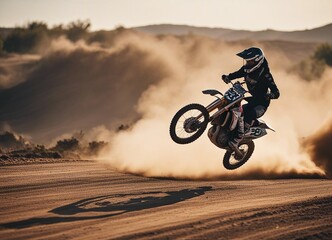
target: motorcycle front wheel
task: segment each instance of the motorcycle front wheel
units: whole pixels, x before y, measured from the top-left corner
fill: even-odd
[[[225,168],[229,170],[233,170],[238,168],[247,162],[248,160],[251,156],[254,150],[255,146],[253,141],[251,140],[243,140],[245,141],[241,141],[238,146],[239,150],[242,152],[243,156],[241,157],[236,156],[236,154],[234,151],[230,151],[228,150],[225,154],[223,160],[223,164]]]
[[[179,144],[187,144],[193,142],[201,136],[205,130],[209,121],[209,114],[205,107],[199,104],[190,104],[180,109],[177,113],[176,113],[171,121],[170,127],[169,132],[170,130],[170,135],[173,141]]]

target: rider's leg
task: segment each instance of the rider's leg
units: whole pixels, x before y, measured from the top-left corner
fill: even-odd
[[[266,111],[267,109],[265,106],[261,105],[256,105],[246,104],[243,106],[244,114],[244,120],[245,132],[252,126],[256,119],[262,117]]]
[[[233,137],[228,143],[229,147],[235,151],[239,150],[238,149],[238,145],[243,138],[244,134],[244,123],[243,116],[240,116],[242,117],[238,119],[237,127],[236,127],[234,136]]]
[[[238,151],[238,145],[241,141],[243,139],[244,133],[248,131],[256,119],[262,116],[263,116],[266,111],[266,107],[261,105],[256,105],[256,106],[249,103],[244,105],[243,106],[243,112],[244,117],[242,119],[242,126],[243,127],[237,128],[237,132],[235,134],[234,138],[230,140],[228,144],[234,151]]]
[[[256,114],[254,110],[254,106],[252,104],[248,103],[243,105],[244,117],[244,132],[247,132],[252,124],[254,119],[256,118]]]
[[[236,126],[234,130],[231,129],[234,134],[232,136],[229,140],[228,144],[230,148],[237,152],[238,150],[237,145],[238,147],[239,142],[243,139],[244,133],[244,122],[242,108],[241,109],[241,114],[239,111],[238,114]]]

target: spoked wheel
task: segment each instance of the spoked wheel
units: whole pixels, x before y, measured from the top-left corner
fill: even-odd
[[[201,136],[205,130],[209,121],[209,114],[205,107],[199,104],[189,104],[178,111],[173,118],[170,125],[170,135],[174,142],[181,144],[187,144],[193,142]]]
[[[238,168],[247,162],[248,160],[251,156],[254,150],[255,146],[253,141],[251,140],[245,140],[241,142],[240,142],[238,147],[241,152],[244,155],[241,157],[237,156],[237,154],[233,151],[227,151],[224,156],[223,160],[223,164],[226,169],[233,170]]]

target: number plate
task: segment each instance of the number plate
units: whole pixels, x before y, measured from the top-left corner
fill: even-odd
[[[263,136],[267,134],[266,130],[258,127],[253,127],[245,134],[247,137],[254,138],[258,138]]]
[[[241,95],[235,91],[233,90],[235,89],[232,89],[228,90],[225,94],[225,98],[230,102],[232,102],[242,97],[241,96]]]

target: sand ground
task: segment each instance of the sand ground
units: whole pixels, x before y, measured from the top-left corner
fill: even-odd
[[[332,181],[324,179],[302,179],[227,181],[185,181],[150,178],[119,173],[100,163],[79,161],[54,163],[0,166],[0,239],[178,239],[332,239]]]

